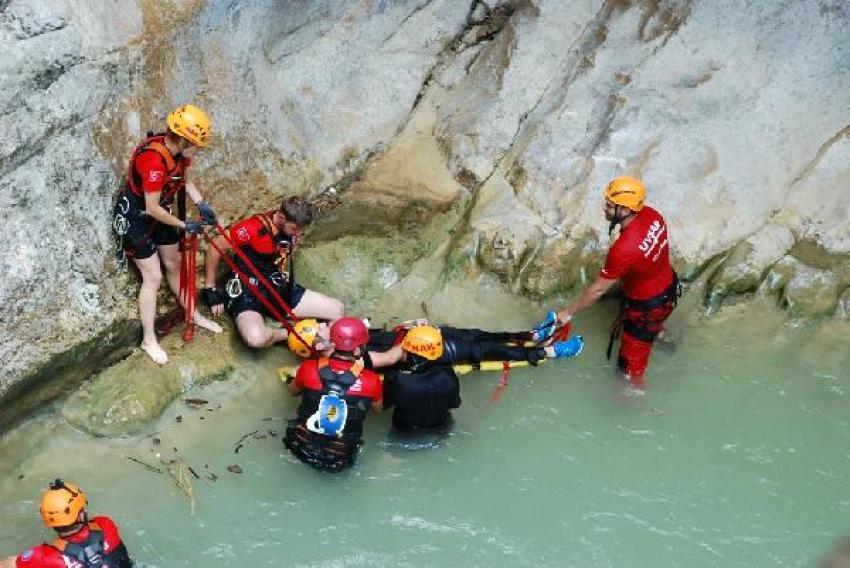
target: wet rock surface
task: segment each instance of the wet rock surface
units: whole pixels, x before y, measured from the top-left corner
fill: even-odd
[[[120,185],[129,152],[146,130],[158,130],[171,107],[192,100],[212,116],[214,140],[193,165],[195,177],[226,223],[277,204],[287,194],[316,194],[331,183],[340,189],[339,205],[317,222],[298,261],[305,284],[344,298],[353,309],[366,309],[399,287],[411,285],[425,298],[446,280],[496,276],[512,290],[537,298],[568,294],[594,276],[609,242],[599,189],[614,175],[638,175],[648,184],[649,201],[668,217],[675,263],[692,275],[724,256],[706,298],[775,290],[796,314],[829,314],[850,282],[848,266],[850,201],[842,184],[848,172],[850,109],[840,94],[850,91],[850,16],[844,3],[832,1],[786,3],[668,0],[644,2],[533,0],[358,2],[295,2],[283,0],[231,3],[198,0],[36,3],[14,0],[0,3],[0,134],[0,207],[8,226],[1,244],[0,403],[6,403],[52,359],[135,317],[136,277],[115,271],[111,228],[111,198]],[[161,371],[169,385],[180,383],[174,362]],[[791,250],[803,266],[779,260]],[[166,395],[150,393],[153,406]]]
[[[72,425],[93,435],[110,437],[145,434],[150,426],[180,394],[194,386],[225,379],[235,368],[235,353],[240,347],[237,338],[229,333],[213,335],[196,330],[197,337],[191,342],[183,343],[179,327],[160,342],[169,354],[169,363],[163,367],[154,363],[139,349],[119,363],[94,376],[78,391],[72,394],[62,405],[61,414]],[[185,403],[191,407],[204,406],[191,398]]]

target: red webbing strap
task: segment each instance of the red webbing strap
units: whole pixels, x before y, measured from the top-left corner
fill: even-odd
[[[256,285],[252,283],[250,279],[216,243],[212,237],[205,232],[204,236],[212,247],[217,251],[220,257],[224,260],[239,279],[269,311],[274,318],[278,321],[306,347],[313,355],[317,353],[313,346],[306,341],[280,312],[269,299],[264,296]],[[281,305],[294,320],[299,321],[277,292],[247,257],[233,243],[229,236],[219,224],[215,226],[225,239],[230,243],[231,247],[254,273],[259,281],[267,285]]]
[[[508,380],[511,367],[509,361],[503,361],[502,374],[499,382],[494,389],[488,402],[488,407],[495,405],[501,398],[508,385]]]
[[[194,337],[194,317],[197,291],[196,278],[198,240],[197,235],[185,235],[182,240],[180,287],[181,302],[184,307],[184,328],[182,337],[184,341],[192,341]]]
[[[286,302],[285,302],[276,289],[260,271],[255,267],[253,263],[233,240],[227,232],[220,224],[216,224],[215,227],[221,235],[227,242],[231,249],[245,264],[256,278],[278,303],[289,317],[296,322],[300,320],[292,311]]]

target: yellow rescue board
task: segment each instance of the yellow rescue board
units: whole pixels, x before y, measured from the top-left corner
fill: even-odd
[[[488,371],[501,371],[503,368],[503,361],[482,361],[477,369],[471,364],[462,363],[453,365],[454,370],[457,374],[462,375],[469,373],[475,370]],[[278,373],[280,380],[285,382],[288,376],[294,376],[297,370],[297,366],[283,366],[278,369]],[[512,361],[508,363],[510,368],[518,368],[531,366],[528,361]],[[547,359],[541,359],[538,364],[544,363]],[[383,379],[383,373],[378,375]]]

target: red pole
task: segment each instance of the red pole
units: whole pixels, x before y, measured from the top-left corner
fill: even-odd
[[[194,319],[196,291],[196,254],[198,241],[196,235],[191,235],[184,238],[184,250],[182,251],[181,260],[185,257],[185,273],[186,279],[184,288],[181,282],[181,294],[184,300],[184,308],[185,312],[184,322],[183,341],[192,341],[194,337]]]

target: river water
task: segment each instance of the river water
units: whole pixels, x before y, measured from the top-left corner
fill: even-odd
[[[339,475],[320,474],[292,459],[279,440],[284,418],[293,415],[296,402],[287,396],[275,373],[277,366],[293,360],[277,348],[246,360],[235,377],[185,394],[211,401],[197,410],[178,400],[148,438],[128,440],[93,439],[64,425],[49,409],[0,440],[0,558],[51,537],[38,522],[37,499],[44,484],[60,475],[86,488],[92,512],[106,512],[118,521],[131,553],[147,567],[301,566],[330,567],[360,566],[707,567],[812,566],[841,535],[850,533],[850,497],[847,490],[850,467],[850,353],[846,350],[848,324],[828,323],[816,328],[785,323],[783,313],[755,304],[729,307],[707,320],[694,308],[682,307],[671,323],[676,349],[653,354],[647,394],[631,397],[615,377],[604,357],[611,302],[576,322],[588,341],[585,352],[575,360],[549,362],[537,369],[515,369],[499,403],[488,404],[499,374],[478,372],[463,377],[463,407],[456,411],[453,433],[443,439],[397,440],[389,434],[388,414],[368,418],[366,443],[355,470]],[[167,475],[151,471],[130,457],[164,470],[161,460],[181,459],[199,475],[191,478],[196,511]],[[494,328],[494,313],[459,310],[453,323],[470,325],[473,315]],[[525,306],[501,304],[511,324],[534,319]],[[227,471],[237,464],[243,473]]]

